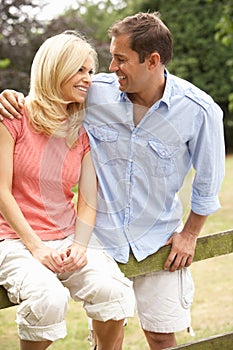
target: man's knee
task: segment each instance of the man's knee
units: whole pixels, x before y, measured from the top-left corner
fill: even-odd
[[[176,341],[174,333],[160,333],[143,330],[145,334],[148,344],[150,345],[150,349],[155,350],[159,350],[164,349],[170,347],[176,346]]]

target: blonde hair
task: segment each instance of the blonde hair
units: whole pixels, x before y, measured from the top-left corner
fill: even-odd
[[[85,104],[81,103],[64,101],[61,90],[61,86],[76,74],[85,61],[90,55],[94,58],[95,70],[97,66],[97,56],[96,52],[88,42],[76,32],[72,31],[68,31],[49,38],[41,45],[35,56],[31,67],[30,88],[29,94],[26,100],[26,107],[28,111],[29,120],[36,132],[48,135],[54,135],[57,137],[66,137],[69,147],[76,142],[78,135],[78,131],[83,121]]]

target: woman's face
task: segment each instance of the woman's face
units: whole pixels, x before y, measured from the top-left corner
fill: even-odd
[[[82,66],[75,75],[61,86],[62,96],[65,101],[69,101],[73,102],[84,103],[86,99],[88,91],[88,90],[91,84],[91,77],[93,73],[94,69],[94,60],[90,55],[84,62]]]

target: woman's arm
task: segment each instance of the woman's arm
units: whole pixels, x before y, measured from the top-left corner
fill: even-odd
[[[20,118],[22,113],[23,113],[24,100],[24,96],[22,93],[14,91],[15,90],[4,90],[0,95],[0,120],[1,122],[4,118],[11,119],[15,118],[19,119]]]
[[[43,264],[54,272],[61,272],[63,264],[61,257],[56,251],[47,247],[40,238],[33,230],[26,220],[21,210],[12,193],[13,163],[14,141],[6,127],[0,123],[0,195],[0,211],[3,217],[16,233],[35,258],[39,260]]]
[[[86,255],[86,251],[93,229],[95,222],[96,214],[97,192],[97,180],[95,171],[90,151],[84,156],[82,163],[80,179],[79,183],[78,192],[77,214],[76,227],[75,234],[73,242],[66,253],[66,257],[68,257],[64,259],[64,266],[65,270],[72,271],[85,265],[87,261]]]

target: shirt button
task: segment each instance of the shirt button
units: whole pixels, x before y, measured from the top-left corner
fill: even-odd
[[[160,153],[162,156],[166,156],[166,152],[164,151],[160,151]]]

